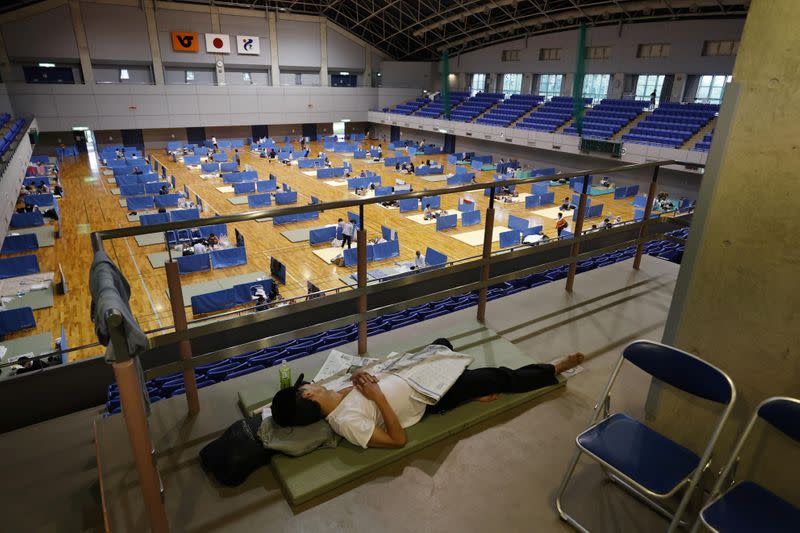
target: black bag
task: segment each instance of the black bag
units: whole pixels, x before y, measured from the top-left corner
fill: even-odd
[[[201,464],[204,470],[212,475],[220,484],[232,487],[237,486],[244,482],[251,473],[258,468],[269,463],[272,456],[277,452],[265,448],[257,435],[258,429],[263,419],[259,414],[238,421],[228,427],[221,436],[204,447],[200,452]]]

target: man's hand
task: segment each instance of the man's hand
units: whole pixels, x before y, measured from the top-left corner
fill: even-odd
[[[368,382],[377,383],[378,379],[374,376],[365,370],[361,369],[353,373],[351,380],[356,386],[363,382]]]
[[[383,399],[385,402],[385,397],[375,377],[367,374],[365,376],[360,378],[355,383],[356,388],[368,399],[378,403]]]

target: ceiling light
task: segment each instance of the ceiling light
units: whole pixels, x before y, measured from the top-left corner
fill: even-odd
[[[53,63],[38,63],[38,66],[44,68],[53,68],[57,66]]]

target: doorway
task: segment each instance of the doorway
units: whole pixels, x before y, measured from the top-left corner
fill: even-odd
[[[75,146],[80,153],[95,152],[95,142],[93,133],[88,127],[72,127]]]
[[[337,138],[338,140],[343,141],[345,140],[345,121],[333,122],[333,133]]]

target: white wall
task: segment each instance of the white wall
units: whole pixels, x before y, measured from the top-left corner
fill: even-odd
[[[232,53],[225,55],[224,60],[225,65],[256,65],[263,68],[271,64],[269,31],[266,17],[262,18],[235,16],[229,15],[219,15],[221,33],[231,35],[231,43]],[[237,55],[235,39],[237,35],[259,36],[260,55]]]
[[[63,5],[53,9],[19,20],[2,24],[0,28],[2,32],[7,54],[12,60],[36,59],[49,60],[78,60],[79,54],[73,28],[70,23],[71,17],[68,6]]]
[[[361,72],[365,69],[365,47],[351,40],[337,31],[328,27],[327,36],[327,44],[328,68],[331,73],[338,71]]]
[[[311,22],[279,19],[277,23],[278,43],[278,56],[281,67],[294,68],[314,68],[319,69],[321,65],[321,33],[319,23]]]
[[[149,63],[152,59],[144,11],[136,7],[86,3],[81,6],[81,15],[88,43],[90,55],[93,61],[107,61],[122,62],[127,61]]]
[[[413,88],[419,90],[425,89],[432,91],[438,82],[438,76],[437,63],[433,62],[411,62],[383,61],[381,65],[382,81],[383,86],[390,87]]]

